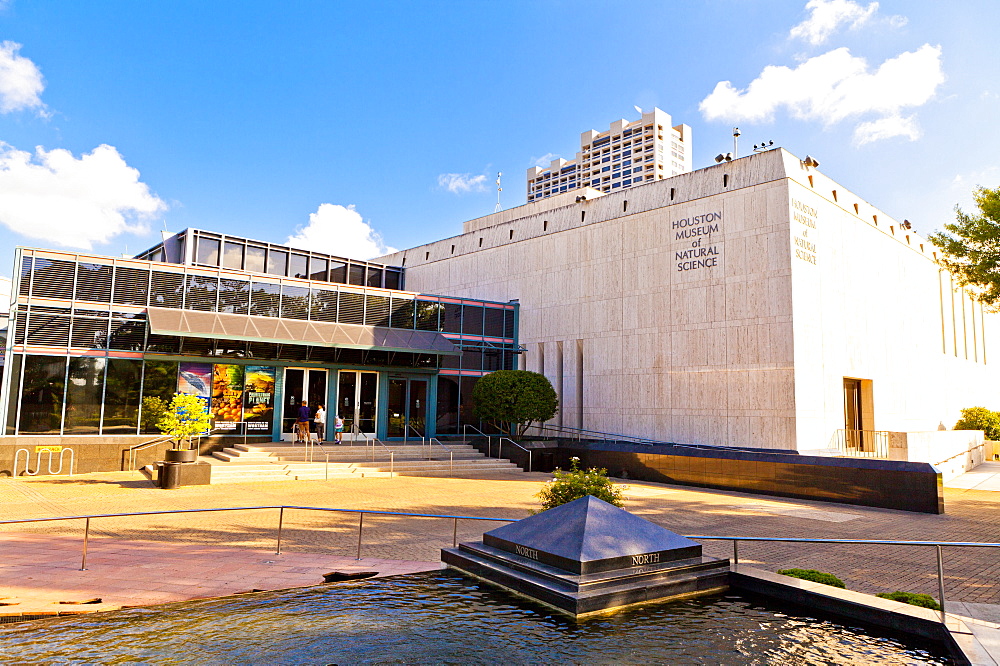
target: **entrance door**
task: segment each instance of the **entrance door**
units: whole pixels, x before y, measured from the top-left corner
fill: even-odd
[[[865,451],[865,443],[862,391],[862,384],[861,380],[845,378],[844,383],[845,409],[845,425],[846,445],[849,450]]]
[[[426,410],[427,380],[397,378],[389,380],[388,407],[389,411],[388,424],[388,437],[423,437],[426,433]]]
[[[378,373],[361,371],[340,371],[339,376],[337,413],[344,421],[344,439],[355,439],[354,429],[355,423],[360,431],[370,436],[374,436],[376,432],[377,416]]]
[[[294,427],[302,401],[306,401],[313,415],[319,405],[324,405],[327,399],[327,371],[323,369],[286,368],[284,378],[284,397],[282,415],[282,440],[289,441],[294,441]],[[310,428],[315,428],[311,423]]]

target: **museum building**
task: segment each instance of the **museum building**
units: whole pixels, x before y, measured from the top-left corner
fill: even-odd
[[[143,410],[151,397],[167,401],[177,391],[202,396],[210,406],[215,433],[261,435],[290,440],[299,404],[325,405],[328,422],[340,414],[349,440],[355,432],[386,439],[458,433],[463,423],[480,423],[472,418],[470,395],[474,381],[487,372],[516,366],[518,304],[406,292],[401,267],[354,260],[189,228],[131,259],[18,247],[2,389],[2,416],[6,435],[52,441],[90,437],[120,444],[118,439],[159,432]]]
[[[964,406],[999,406],[997,319],[936,264],[936,248],[913,231],[908,220],[896,220],[819,171],[817,162],[774,149],[624,190],[607,192],[583,188],[468,221],[460,235],[388,255],[378,260],[405,268],[409,289],[520,304],[520,367],[547,375],[557,390],[561,408],[552,425],[628,435],[681,444],[842,453],[851,447],[874,456],[939,463],[946,452],[971,446],[965,433],[950,431]],[[892,440],[910,451],[884,451],[891,433],[905,435]],[[877,436],[884,450],[871,451]]]

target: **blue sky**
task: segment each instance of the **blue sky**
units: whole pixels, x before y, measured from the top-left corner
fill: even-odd
[[[496,171],[504,172],[503,207],[525,203],[525,170],[546,154],[573,158],[582,130],[603,130],[616,118],[638,118],[633,106],[661,108],[693,128],[694,167],[701,168],[732,147],[731,127],[740,125],[742,155],[761,139],[820,160],[822,171],[896,218],[908,218],[922,234],[940,227],[977,184],[1000,187],[1000,51],[995,46],[1000,6],[995,0],[854,2],[850,0],[655,2],[292,2],[63,2],[0,0],[0,246],[9,258],[14,245],[89,249],[104,254],[132,253],[156,243],[163,225],[175,232],[191,225],[280,243],[295,236],[321,250],[362,257],[385,247],[403,248],[459,233],[462,221],[494,211]]]

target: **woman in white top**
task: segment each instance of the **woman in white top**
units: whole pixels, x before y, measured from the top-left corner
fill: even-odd
[[[319,405],[315,414],[314,420],[316,428],[317,438],[319,442],[325,441],[325,411],[323,405]]]

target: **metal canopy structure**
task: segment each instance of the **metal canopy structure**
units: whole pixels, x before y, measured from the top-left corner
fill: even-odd
[[[369,349],[404,352],[418,352],[445,355],[461,355],[461,351],[450,341],[438,332],[300,320],[186,310],[148,307],[147,312],[150,331],[155,334],[188,337],[211,338],[356,349]]]

